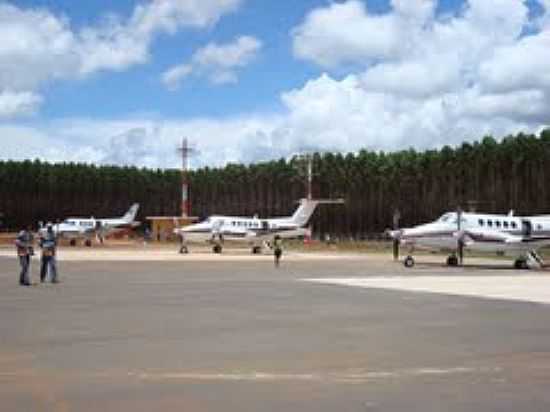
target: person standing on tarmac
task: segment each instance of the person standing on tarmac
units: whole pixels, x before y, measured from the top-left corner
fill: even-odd
[[[31,227],[29,226],[24,230],[20,231],[17,237],[15,242],[21,268],[19,280],[19,285],[29,286],[31,285],[29,273],[30,269],[31,256],[34,255],[33,242],[34,244],[34,237],[32,233]]]
[[[55,233],[54,233],[52,224],[51,223],[47,225],[47,230],[45,234],[40,238],[40,246],[42,250],[41,262],[40,279],[41,283],[45,282],[47,273],[49,268],[51,283],[58,283],[57,275],[56,256],[57,241]]]
[[[278,234],[274,238],[274,245],[273,243],[274,249],[273,247],[274,253],[274,259],[275,267],[277,267],[278,268],[280,264],[280,260],[282,256],[283,251],[282,246],[282,240]]]

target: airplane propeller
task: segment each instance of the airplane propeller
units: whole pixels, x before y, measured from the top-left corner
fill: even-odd
[[[457,255],[459,264],[461,265],[463,264],[464,252],[464,247],[465,243],[464,238],[464,234],[462,231],[462,218],[463,212],[461,208],[462,207],[457,207],[456,214],[457,212],[457,232],[458,236],[457,243]]]
[[[212,238],[213,242],[217,238],[219,241],[219,243],[223,243],[224,239],[223,238],[223,230],[222,232],[223,221],[219,220],[214,223],[212,227]]]
[[[400,240],[396,235],[393,240],[393,256],[395,261],[399,260],[400,248]],[[395,210],[393,216],[393,230],[398,232],[399,228],[400,212],[397,210]]]
[[[96,238],[99,243],[103,244],[104,242],[105,236],[107,229],[107,228],[103,226],[102,222],[100,220],[96,220],[95,222],[95,226]]]

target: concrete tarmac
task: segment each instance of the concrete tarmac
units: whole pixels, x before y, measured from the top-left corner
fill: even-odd
[[[301,279],[407,276],[444,276],[454,275],[500,279],[521,276],[525,273],[493,266],[450,269],[434,263],[407,270],[388,259],[284,259],[279,270],[274,269],[271,260],[203,261],[139,262],[59,262],[62,283],[21,287],[17,285],[17,260],[0,256],[0,409],[8,411],[317,411],[550,411],[550,305],[468,296],[305,282]],[[33,281],[38,281],[36,260],[33,269]]]

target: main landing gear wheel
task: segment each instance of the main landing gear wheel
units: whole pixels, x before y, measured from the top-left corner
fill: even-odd
[[[448,266],[452,266],[454,267],[458,266],[458,260],[457,256],[452,255],[447,258],[447,264]]]
[[[514,263],[514,265],[515,269],[522,270],[530,269],[529,268],[527,262],[525,259],[517,259]]]
[[[252,254],[260,254],[262,250],[263,249],[259,246],[254,246],[252,249]]]
[[[186,246],[182,246],[179,251],[180,254],[188,254],[189,252],[188,247]]]
[[[92,245],[92,241],[89,239],[88,238],[85,242],[85,246],[87,247],[91,247]]]
[[[73,247],[76,246],[76,241],[75,239],[71,239],[69,243],[71,244],[69,245]]]
[[[413,257],[412,256],[408,256],[404,259],[403,263],[406,268],[412,268],[414,266],[415,262]]]
[[[213,252],[217,254],[221,254],[222,252],[222,246],[220,245],[214,245],[212,251],[213,249]]]

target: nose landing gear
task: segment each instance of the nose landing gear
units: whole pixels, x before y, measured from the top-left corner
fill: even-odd
[[[517,259],[514,263],[514,268],[520,270],[525,270],[529,269],[528,263],[526,259],[525,259],[519,258],[521,259]]]
[[[456,255],[450,255],[447,259],[446,263],[447,263],[448,267],[449,266],[455,267],[458,266],[458,259]]]
[[[411,268],[414,266],[415,262],[414,258],[413,257],[409,255],[404,259],[403,263],[406,268]]]

